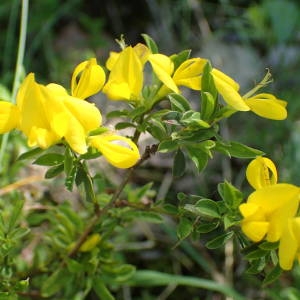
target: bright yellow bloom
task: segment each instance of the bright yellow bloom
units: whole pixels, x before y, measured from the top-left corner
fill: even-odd
[[[143,65],[140,58],[137,54],[135,50],[130,46],[124,49],[120,54],[115,54],[111,56],[110,61],[108,61],[107,65],[111,70],[109,77],[107,82],[103,88],[103,92],[107,95],[109,99],[114,100],[140,101],[141,97],[141,93],[143,85]]]
[[[97,107],[93,104],[78,98],[70,96],[62,86],[55,84],[50,84],[46,87],[49,91],[47,102],[52,104],[47,111],[47,116],[51,125],[52,130],[60,137],[64,137],[66,141],[75,152],[82,154],[87,151],[87,144],[86,139],[89,132],[96,129],[101,125],[102,119],[100,112]]]
[[[101,66],[97,64],[96,58],[92,58],[79,64],[75,69],[72,76],[71,85],[71,92],[72,96],[82,99],[86,99],[86,98],[99,92],[103,86],[105,82],[105,77],[106,79],[105,73]]]
[[[116,135],[112,133],[106,133],[104,134],[95,136],[91,136],[89,139],[90,145],[95,148],[100,152],[101,152],[108,162],[114,166],[120,168],[129,168],[136,164],[140,157],[139,151],[135,143],[128,138]]]
[[[217,90],[227,104],[237,111],[248,111],[250,110],[256,114],[262,117],[275,120],[284,120],[287,116],[286,106],[287,104],[285,101],[278,99],[272,94],[264,93],[258,94],[252,97],[247,98],[243,98],[239,93],[239,84],[227,75],[217,69],[213,69],[211,73]]]
[[[276,184],[277,182],[277,172],[276,167],[273,162],[269,159],[265,157],[259,156],[250,162],[247,168],[246,173],[246,177],[251,186],[255,189],[259,189],[266,186]]]
[[[277,172],[276,167],[270,159],[263,157],[258,157],[251,161],[247,168],[246,175],[249,182],[256,190],[248,198],[246,203],[241,204],[239,208],[243,218],[241,225],[242,230],[249,239],[255,242],[259,242],[265,238],[268,242],[275,242],[279,241],[279,263],[281,268],[285,270],[291,269],[295,258],[300,258],[300,239],[299,235],[300,229],[300,218],[296,216],[299,207],[300,193],[300,188],[294,185],[282,183],[277,183]]]
[[[244,219],[242,221],[241,226],[243,231],[249,238],[255,242],[261,241],[266,235],[266,240],[270,242],[275,242],[279,240],[286,225],[287,219],[295,216],[298,210],[300,189],[295,185],[281,183],[264,187],[257,190],[248,197],[247,203],[241,204],[239,208]]]
[[[298,217],[294,218],[288,219],[287,224],[283,233],[280,240],[279,249],[279,263],[281,268],[285,270],[289,270],[292,268],[294,260],[297,259],[300,263],[300,234],[299,236],[300,228],[300,217]]]

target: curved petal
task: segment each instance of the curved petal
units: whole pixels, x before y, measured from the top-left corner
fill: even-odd
[[[179,90],[177,86],[171,76],[174,70],[174,65],[172,61],[168,56],[161,54],[150,54],[148,58],[148,60],[150,63],[152,67],[154,72],[160,81],[175,93],[179,93]]]
[[[246,172],[246,177],[250,185],[255,189],[259,189],[266,186],[276,184],[277,182],[277,172],[276,167],[273,162],[269,159],[265,157],[260,156],[251,161],[248,166]]]
[[[54,132],[44,128],[33,126],[30,131],[28,135],[28,146],[31,147],[37,146],[43,149],[46,149],[58,142],[61,138],[54,133]]]
[[[258,242],[262,240],[266,234],[268,230],[269,226],[269,224],[268,222],[260,221],[253,221],[249,222],[245,221],[246,222],[242,222],[241,226],[242,230],[247,237],[251,240],[255,242]]]
[[[250,109],[238,92],[239,86],[236,82],[225,74],[220,71],[214,68],[211,72],[216,88],[219,93],[223,98],[226,103],[235,109],[239,111],[249,111]]]
[[[290,219],[287,222],[285,229],[281,237],[280,241],[278,254],[279,256],[279,261],[280,267],[284,270],[290,270],[296,257],[297,250],[299,246],[294,230],[293,225],[294,220]],[[295,229],[299,230],[300,226],[298,226],[299,221],[298,217],[296,223],[297,228]],[[295,231],[298,233],[299,235],[299,231]]]
[[[80,63],[75,69],[73,73],[71,83],[71,87],[72,95],[77,98],[84,99],[99,92],[103,86],[105,82],[105,77],[106,79],[105,73],[103,69],[97,62],[95,58],[91,58],[90,60]]]
[[[18,107],[15,105],[11,103],[4,101],[0,101],[0,134],[2,134],[6,132],[8,132],[18,127],[20,117],[20,113]]]
[[[287,112],[286,107],[285,109],[286,103],[284,101],[274,98],[276,97],[272,98],[264,96],[269,94],[259,94],[255,96],[244,100],[246,103],[254,113],[262,117],[274,120],[283,120],[287,118]]]
[[[257,190],[250,194],[248,198],[247,203],[252,203],[257,205],[261,207],[267,215],[271,215],[275,210],[280,209],[285,210],[286,205],[291,201],[295,202],[296,205],[299,205],[299,196],[300,190],[298,186],[282,183],[273,185],[267,186]],[[294,216],[294,212],[291,212],[290,218]]]
[[[80,123],[84,129],[85,132],[87,133],[101,126],[102,121],[102,117],[100,112],[98,108],[92,103],[86,102],[74,97],[69,96],[65,98],[64,99],[64,104],[65,106],[69,111]]]
[[[176,84],[176,85],[181,86],[179,85],[185,86],[194,90],[201,90],[201,76],[204,67],[208,60],[204,59],[198,58],[193,58],[185,61],[177,68],[173,76],[173,79]]]
[[[103,92],[112,100],[126,100],[139,101],[143,85],[143,67],[141,61],[132,47],[128,46],[118,56],[117,61],[114,63],[110,73],[109,78],[106,84],[103,88]],[[120,86],[124,88],[120,92],[116,91],[116,87]],[[124,92],[124,95],[121,93]],[[118,99],[118,95],[120,95]]]
[[[136,145],[128,138],[112,134],[113,135],[107,134],[102,135],[94,136],[89,137],[90,145],[95,148],[102,153],[109,163],[116,167],[121,168],[129,168],[136,164],[140,157],[139,151]]]

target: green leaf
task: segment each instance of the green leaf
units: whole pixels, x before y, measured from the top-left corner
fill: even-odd
[[[185,161],[185,157],[183,152],[179,149],[178,149],[174,157],[173,166],[172,172],[174,177],[180,177],[184,174],[186,166]]]
[[[7,229],[7,233],[11,232],[14,228],[18,222],[21,216],[23,207],[24,205],[24,200],[18,199],[16,199],[13,206],[12,212],[10,216]]]
[[[81,164],[78,167],[77,171],[75,174],[75,182],[77,186],[83,185],[84,190],[86,198],[86,200],[90,202],[94,202],[96,197],[95,196],[93,184],[92,179],[89,174],[86,168]]]
[[[211,93],[202,91],[201,94],[201,114],[201,118],[206,121],[207,121],[211,120],[215,111],[216,107],[216,98],[213,97]]]
[[[110,118],[114,118],[128,116],[129,112],[128,110],[119,110],[115,111],[112,111],[106,114],[106,118],[108,119]]]
[[[155,212],[151,211],[144,211],[132,210],[130,211],[125,211],[127,212],[123,215],[124,219],[135,220],[141,220],[145,222],[158,223],[162,223],[164,220],[161,215]]]
[[[230,157],[243,158],[255,158],[256,156],[260,156],[264,154],[265,153],[257,149],[252,148],[240,143],[232,141],[232,142],[225,143],[218,141],[217,140],[215,150],[227,155]]]
[[[200,233],[207,233],[212,231],[216,229],[220,224],[220,222],[218,221],[211,221],[207,223],[206,222],[202,222],[196,225],[195,230],[196,231]]]
[[[165,140],[161,142],[158,147],[158,152],[165,153],[169,152],[174,151],[177,149],[178,149],[178,142],[174,140]]]
[[[93,289],[98,297],[102,300],[115,300],[115,298],[110,292],[106,286],[104,285],[103,280],[100,276],[98,276],[93,279],[93,285],[92,283]]]
[[[177,54],[175,54],[171,56],[170,57],[174,64],[174,70],[175,70],[185,61],[190,58],[191,50],[189,49],[185,50],[184,50]]]
[[[272,269],[267,275],[263,281],[263,286],[265,286],[270,284],[279,278],[282,273],[282,270],[279,265],[276,265],[275,268]]]
[[[116,130],[120,130],[132,127],[134,128],[137,127],[133,124],[129,122],[120,122],[116,124],[115,127]]]
[[[262,257],[265,257],[269,252],[268,250],[259,249],[252,251],[244,256],[248,260],[258,259]]]
[[[185,147],[189,156],[194,163],[197,168],[198,172],[201,172],[206,166],[208,162],[209,155],[199,147],[195,147],[195,146],[190,145]]]
[[[66,147],[64,157],[64,170],[67,176],[69,176],[70,173],[76,160],[72,151],[69,147]]]
[[[72,167],[70,171],[69,171],[65,180],[65,184],[66,188],[70,191],[72,191],[76,176],[77,170],[78,170],[78,166],[76,165],[72,165]]]
[[[168,97],[170,101],[171,105],[171,109],[175,111],[181,112],[185,112],[191,110],[191,108],[188,100],[183,96],[179,94],[171,93],[173,94],[169,94]]]
[[[72,278],[66,268],[62,268],[64,269],[57,269],[53,274],[48,277],[43,281],[41,289],[41,293],[43,297],[50,297],[59,292],[62,288],[66,286],[67,284]]]
[[[279,244],[279,242],[270,242],[264,241],[266,242],[262,242],[259,246],[260,249],[267,250],[276,250],[278,248]]]
[[[156,43],[155,42],[149,35],[145,34],[141,34],[146,43],[147,46],[153,54],[159,53],[158,52],[158,48]]]
[[[210,199],[200,199],[195,205],[195,207],[199,210],[200,214],[206,216],[216,218],[220,218],[221,216],[220,217],[218,206],[216,202]]]
[[[48,179],[55,177],[60,174],[60,173],[64,171],[64,164],[61,164],[54,166],[48,169],[46,173],[45,174],[45,178]]]
[[[223,183],[218,184],[218,191],[224,202],[227,208],[232,209],[237,209],[242,201],[243,201],[243,195],[241,191],[240,191],[230,183],[227,181],[226,181]]]
[[[265,257],[262,257],[259,259],[251,261],[251,265],[250,266],[246,271],[247,274],[257,274],[261,272],[262,272],[266,265],[266,261]]]
[[[181,216],[179,223],[177,227],[177,236],[179,240],[182,240],[186,238],[190,235],[193,230],[193,221],[183,216],[182,218]]]
[[[40,148],[35,148],[33,149],[28,151],[21,154],[18,158],[18,160],[23,160],[34,157],[39,154],[43,152],[44,150]]]
[[[234,234],[235,233],[231,231],[217,237],[212,240],[211,240],[204,245],[209,249],[214,249],[222,247],[226,242],[227,240],[231,239],[231,238]]]
[[[33,163],[34,164],[46,166],[53,166],[61,164],[63,161],[64,163],[65,156],[61,154],[55,153],[47,153],[37,158]]]
[[[150,125],[147,128],[147,130],[153,137],[159,141],[161,141],[168,138],[167,132],[164,124],[158,120],[152,118],[151,123],[147,123]]]
[[[28,228],[24,228],[20,227],[18,228],[14,228],[10,233],[9,231],[8,237],[11,239],[15,240],[20,239],[26,235],[30,232],[30,229]]]

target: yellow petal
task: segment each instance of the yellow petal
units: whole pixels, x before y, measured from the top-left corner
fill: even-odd
[[[17,106],[11,103],[4,101],[0,101],[0,134],[10,131],[18,127],[18,125],[20,117],[19,110]]]
[[[299,235],[299,231],[300,227],[298,226],[299,220],[297,217],[298,221],[296,221],[297,225],[297,231],[294,231],[293,224],[293,220],[291,219],[287,220],[285,229],[281,237],[280,241],[278,254],[279,256],[279,261],[280,267],[284,270],[290,270],[296,257],[297,250],[299,247],[298,241],[297,240],[296,235]]]
[[[161,54],[150,54],[148,58],[149,61],[152,67],[154,72],[160,81],[175,93],[179,93],[178,87],[177,86],[171,76],[174,70],[174,65],[172,61],[168,56]]]
[[[248,220],[263,221],[265,221],[266,218],[265,217],[264,211],[261,209],[259,205],[251,203],[242,203],[239,207],[239,209],[243,217]]]
[[[246,171],[246,175],[247,179],[251,186],[255,189],[259,189],[266,186],[276,184],[277,182],[277,172],[276,167],[273,162],[269,159],[265,157],[260,156],[251,161],[248,166]]]
[[[109,163],[116,167],[121,168],[129,168],[136,164],[140,157],[139,151],[137,147],[130,139],[120,136],[112,134],[102,134],[104,135],[92,136],[89,138],[91,146],[95,148],[102,153]]]
[[[80,63],[75,69],[72,76],[71,84],[72,96],[82,99],[86,99],[86,98],[99,92],[103,86],[105,82],[105,73],[101,66],[98,65],[95,58],[91,58],[90,60]]]
[[[109,57],[106,62],[106,68],[110,71],[111,71],[119,57],[120,53],[111,51],[109,55]]]
[[[262,240],[266,234],[268,230],[269,224],[268,222],[258,221],[252,221],[248,222],[242,222],[241,226],[242,230],[247,237],[251,240],[255,242],[258,242]]]
[[[95,105],[95,104],[84,101],[81,101],[80,99],[73,97],[69,96],[64,98],[64,104],[65,106],[74,117],[79,121],[83,128],[86,133],[96,129],[100,126],[102,122],[102,118],[101,114],[99,110]]]
[[[292,198],[284,204],[284,206],[279,208],[272,213],[269,217],[269,224],[270,224],[268,232],[267,237],[266,239],[270,242],[275,242],[279,240],[282,235],[284,229],[286,225],[288,219],[294,217],[296,214],[298,209],[299,203],[293,199]]]
[[[104,86],[103,91],[111,100],[121,100],[140,101],[141,93],[143,85],[143,67],[141,61],[132,47],[128,46],[118,56],[117,61],[113,64],[113,68],[111,70],[107,84]],[[119,86],[126,87],[124,95],[120,95],[122,91],[120,92],[115,89]],[[121,97],[117,98],[118,94]]]
[[[276,99],[273,95],[269,94],[259,94],[255,96],[244,100],[246,103],[254,113],[262,117],[275,120],[283,120],[287,118],[286,102],[282,100]]]
[[[38,127],[33,126],[30,131],[28,135],[28,145],[29,147],[33,147],[37,146],[43,149],[46,149],[58,142],[60,139],[60,137],[56,135],[53,131]]]
[[[148,58],[151,53],[151,52],[148,47],[143,44],[139,43],[138,44],[133,47],[135,48],[133,48],[135,52],[139,58],[143,66],[145,64],[148,59]]]
[[[39,128],[43,128],[47,131],[49,131],[50,127],[47,116],[44,110],[45,97],[43,91],[43,86],[35,82],[34,75],[35,74],[31,73],[25,78],[18,92],[17,99],[17,105],[19,109],[20,113],[20,118],[19,129],[28,137],[33,127]]]
[[[241,111],[246,111],[250,110],[249,106],[248,106],[238,92],[239,86],[235,81],[225,74],[220,71],[214,68],[211,72],[216,88],[219,93],[223,98],[225,102],[236,110]]]
[[[173,76],[174,81],[178,86],[183,85],[181,86],[186,86],[194,90],[201,90],[201,76],[204,67],[207,62],[207,60],[205,59],[197,58],[193,58],[185,61],[177,68]]]
[[[267,186],[257,190],[250,194],[248,198],[247,203],[251,203],[260,206],[267,215],[271,215],[275,210],[280,209],[285,210],[285,206],[291,201],[295,203],[295,205],[299,205],[299,194],[300,190],[299,187],[289,184],[282,183],[278,184]],[[292,214],[290,217],[294,215],[290,212]]]
[[[85,133],[84,129],[77,119],[71,115],[69,120],[69,124],[68,129],[65,135],[65,138],[68,144],[70,145],[71,149],[80,154],[83,154],[87,152],[86,131]]]

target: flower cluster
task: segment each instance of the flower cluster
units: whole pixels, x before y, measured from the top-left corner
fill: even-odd
[[[181,94],[180,87],[184,86],[192,90],[201,91],[203,74],[208,62],[207,58],[189,58],[189,55],[173,55],[169,56],[156,52],[149,46],[140,43],[134,46],[126,46],[123,42],[121,52],[111,52],[106,64],[106,68],[99,65],[94,57],[79,64],[75,69],[72,76],[70,93],[60,85],[52,83],[45,85],[36,83],[34,73],[29,73],[21,85],[17,95],[16,104],[9,103],[4,101],[0,101],[0,134],[16,129],[24,133],[28,140],[28,144],[31,148],[35,146],[45,149],[57,143],[67,143],[74,152],[81,154],[86,153],[89,147],[95,148],[104,155],[109,162],[116,167],[125,168],[133,166],[140,157],[137,146],[128,138],[122,137],[113,132],[106,131],[105,134],[92,135],[102,124],[102,117],[98,108],[93,104],[84,100],[100,91],[112,100],[122,100],[127,102],[134,108],[141,106],[146,107],[146,111],[151,110],[153,105],[171,93]],[[246,111],[250,110],[262,117],[279,120],[286,118],[286,102],[266,93],[258,94],[254,96],[249,92],[243,97],[238,93],[239,85],[227,75],[214,68],[209,68],[210,82],[222,97],[231,111]],[[150,80],[145,69],[154,72],[150,84],[145,83]],[[214,98],[213,111],[222,106]]]
[[[100,135],[89,136],[89,133],[99,128],[102,122],[102,117],[100,111],[95,105],[84,100],[88,97],[95,94],[101,90],[105,82],[106,76],[102,67],[97,64],[96,59],[93,58],[83,62],[76,67],[73,73],[71,83],[71,96],[62,85],[51,83],[47,85],[38,84],[35,80],[34,73],[29,73],[21,85],[17,95],[16,104],[9,103],[4,101],[0,101],[0,133],[4,133],[16,129],[22,131],[28,139],[28,145],[32,147],[36,146],[45,149],[59,142],[66,142],[72,150],[79,154],[85,154],[89,146],[93,147],[103,154],[110,163],[115,166],[121,168],[127,168],[133,166],[140,157],[138,147],[128,138],[119,136],[112,132],[106,132]],[[122,144],[118,143],[119,140]]]
[[[255,242],[265,239],[269,242],[275,242],[279,241],[279,263],[282,269],[287,270],[291,269],[295,258],[300,258],[300,240],[299,236],[300,224],[300,219],[297,215],[300,197],[300,188],[294,185],[285,183],[277,183],[277,171],[275,165],[270,159],[263,157],[258,157],[249,163],[246,173],[246,176],[250,184],[255,190],[248,198],[246,203],[241,204],[239,208],[243,218],[241,225],[242,230],[249,239]]]

